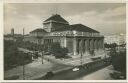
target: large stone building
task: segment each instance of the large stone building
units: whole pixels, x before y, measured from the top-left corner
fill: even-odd
[[[104,49],[104,37],[97,31],[86,26],[81,24],[77,24],[71,25],[63,18],[60,15],[56,14],[54,15],[53,15],[49,18],[44,21],[43,24],[43,29],[41,28],[39,28],[30,32],[29,36],[27,36],[25,37],[25,41],[29,41],[34,43],[45,44],[49,45],[51,43],[55,42],[59,42],[62,47],[67,47],[70,53],[74,55],[78,55],[82,53],[82,54],[86,55],[90,54],[91,51],[94,51],[95,53],[96,54],[103,51]]]

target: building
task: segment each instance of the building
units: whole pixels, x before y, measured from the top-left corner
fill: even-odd
[[[11,31],[11,33],[6,35],[4,35],[4,40],[8,40],[15,41],[19,40],[19,41],[23,40],[23,35],[21,34],[15,34],[14,32],[14,28],[12,28]]]
[[[118,45],[126,44],[126,35],[124,34],[116,34],[118,35],[114,34],[116,35],[109,35],[105,36],[104,42],[108,44],[116,43]]]
[[[64,18],[63,19],[60,15],[57,14],[53,15],[49,18],[44,21],[43,24],[43,28],[39,28],[30,32],[29,36],[26,36],[24,40],[24,41],[28,41],[39,44],[49,45],[54,42],[59,42],[62,47],[64,47],[68,48],[69,52],[73,55],[77,55],[81,54],[86,55],[90,54],[91,51],[94,51],[97,56],[99,52],[103,52],[104,48],[104,38],[101,34],[100,36],[100,32],[97,31],[86,26],[82,24],[78,24],[70,25],[69,22],[67,22]]]
[[[12,28],[11,31],[11,35],[14,36],[14,28]]]

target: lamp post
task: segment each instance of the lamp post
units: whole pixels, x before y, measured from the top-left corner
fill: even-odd
[[[80,54],[81,65],[83,65],[83,60],[82,62],[83,54],[82,49],[83,51],[82,46],[83,48],[82,43],[82,39],[80,42],[80,50],[81,56]]]
[[[24,60],[23,60],[23,80],[25,80],[25,65],[24,65]],[[23,56],[24,57],[24,55]],[[24,59],[24,58],[23,58]]]
[[[83,55],[81,50],[81,52],[81,65],[83,65],[82,57]]]
[[[24,54],[22,55],[23,59],[22,57],[23,61],[23,80],[25,80],[25,70],[24,59]],[[23,43],[24,41],[24,27],[23,29]]]
[[[43,63],[43,59],[44,51],[42,51],[42,57],[41,55],[42,61],[42,65]]]
[[[40,46],[39,45],[41,45],[41,39],[44,38],[39,35],[40,33],[37,32],[38,45],[38,47],[40,51],[42,51],[41,57],[42,61],[42,65],[43,63],[43,59],[44,51],[41,50],[43,49],[39,48]]]

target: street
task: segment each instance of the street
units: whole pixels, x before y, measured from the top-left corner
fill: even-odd
[[[108,66],[97,71],[90,74],[77,79],[78,80],[113,80],[115,79],[111,78],[110,73],[111,73],[115,70],[111,69],[114,68],[110,65],[111,66]]]
[[[90,79],[95,80],[96,78],[93,79],[92,76],[95,76],[100,78],[97,80],[108,80],[105,78],[111,78],[109,75],[110,72],[112,72],[112,70],[107,69],[111,66],[105,65],[104,66],[96,67],[98,68],[90,69],[80,68],[80,70],[78,71],[72,71],[72,69],[67,70],[56,73],[54,76],[46,79],[45,77],[40,78],[37,80],[89,80]],[[104,77],[101,76],[105,75],[104,76]]]

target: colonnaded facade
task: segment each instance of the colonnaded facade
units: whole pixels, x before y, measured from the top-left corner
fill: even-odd
[[[59,42],[62,47],[67,47],[69,51],[72,55],[80,55],[78,54],[88,55],[92,53],[89,53],[93,51],[95,54],[96,55],[100,54],[99,53],[104,51],[104,37],[97,31],[86,26],[82,24],[76,24],[70,25],[64,18],[63,19],[60,15],[56,14],[54,15],[53,15],[47,19],[43,22],[43,28],[38,28],[30,32],[30,33],[27,37],[26,35],[24,41],[28,41],[34,43],[40,44],[49,45],[54,42]]]

